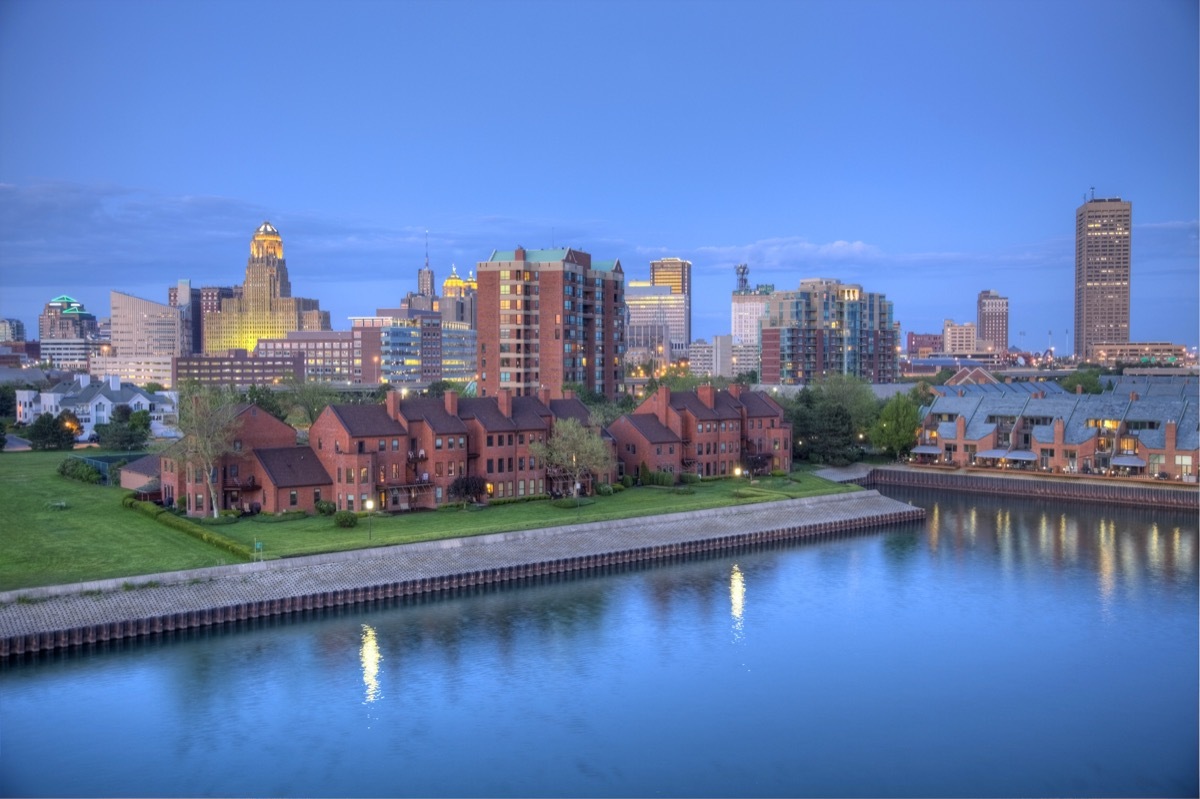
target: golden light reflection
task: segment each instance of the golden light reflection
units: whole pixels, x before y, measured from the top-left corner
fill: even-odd
[[[1108,524],[1102,520],[1100,526],[1098,549],[1098,569],[1100,589],[1102,597],[1108,599],[1114,591],[1116,579],[1116,563],[1115,524]]]
[[[745,595],[745,586],[744,575],[737,564],[733,564],[730,577],[730,592],[731,614],[733,621],[734,640],[740,640],[743,635],[743,619]]]
[[[1164,554],[1159,527],[1157,523],[1152,523],[1147,538],[1147,555],[1148,563],[1152,571],[1156,573],[1162,573],[1164,566]]]
[[[380,696],[380,690],[378,678],[379,664],[382,658],[376,639],[376,632],[371,626],[363,624],[360,651],[360,661],[362,669],[365,689],[365,702],[369,703],[377,700]]]

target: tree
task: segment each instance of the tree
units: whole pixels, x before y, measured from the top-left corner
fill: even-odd
[[[327,384],[318,382],[293,379],[286,382],[288,394],[285,401],[301,416],[304,424],[311,426],[324,409],[338,400],[338,394]]]
[[[0,421],[0,451],[3,451],[6,446],[7,441],[6,428],[6,424],[2,421]]]
[[[1099,379],[1101,372],[1099,368],[1094,369],[1080,369],[1060,380],[1059,384],[1069,393],[1075,393],[1077,389],[1086,394],[1101,394],[1103,389]]]
[[[879,403],[867,382],[860,378],[848,375],[836,374],[827,377],[813,385],[817,406],[834,405],[839,406],[847,410],[850,416],[853,434],[862,434],[868,431],[878,415]]]
[[[280,420],[286,422],[288,412],[278,395],[268,386],[251,385],[244,396],[245,401],[258,407]]]
[[[884,405],[870,435],[872,443],[885,450],[888,454],[896,456],[907,454],[917,442],[917,431],[920,425],[920,411],[910,394],[896,394]]]
[[[16,401],[15,397],[16,387],[11,384],[0,385],[0,418],[15,418],[16,414]]]
[[[80,427],[77,417],[70,410],[64,410],[56,417],[47,412],[39,415],[29,429],[27,437],[33,450],[51,450],[74,449],[76,433]]]
[[[541,461],[549,475],[565,477],[572,487],[573,495],[578,497],[578,489],[585,475],[607,473],[613,468],[613,458],[610,448],[599,435],[584,427],[576,419],[566,418],[555,422],[553,432],[547,442],[535,442],[529,446],[531,453]]]
[[[839,404],[823,401],[816,408],[814,430],[810,433],[812,453],[818,461],[835,465],[845,465],[856,459],[854,444],[855,437],[853,416],[848,408]]]
[[[469,500],[477,502],[487,489],[487,481],[480,475],[461,475],[452,482],[448,491],[450,497],[465,502]]]
[[[208,387],[192,382],[181,387],[179,402],[179,428],[183,436],[181,448],[185,462],[202,474],[209,498],[213,518],[219,516],[219,507],[214,477],[221,457],[232,451],[234,438],[240,425],[240,395],[226,387]]]
[[[143,448],[150,435],[150,416],[148,411],[133,412],[127,404],[121,404],[114,407],[110,422],[95,425],[95,431],[99,439],[100,446],[104,449],[120,451],[129,451]]]
[[[165,386],[161,383],[150,381],[143,387],[145,391],[151,394],[155,394],[163,392],[165,390]]]
[[[579,400],[588,408],[590,424],[594,427],[599,428],[606,427],[622,415],[626,413],[631,413],[636,407],[636,402],[632,395],[622,393],[615,402],[610,400],[602,394],[588,389],[584,384],[576,383],[568,383],[563,386],[563,390],[572,391]]]

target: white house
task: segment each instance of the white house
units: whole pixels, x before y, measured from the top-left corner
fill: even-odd
[[[40,414],[47,413],[56,416],[63,410],[73,411],[82,426],[77,438],[85,440],[93,433],[95,425],[110,422],[114,407],[127,404],[133,411],[149,410],[151,421],[151,434],[155,437],[176,438],[180,436],[177,427],[177,395],[173,392],[151,393],[131,383],[122,383],[119,377],[110,375],[98,381],[83,373],[73,382],[59,384],[45,391],[16,390],[17,423],[32,424]]]

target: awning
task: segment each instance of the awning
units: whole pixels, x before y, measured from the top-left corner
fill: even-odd
[[[931,454],[936,455],[941,454],[941,449],[934,445],[919,445],[914,447],[912,451],[913,454]]]
[[[1134,455],[1116,455],[1111,460],[1111,465],[1121,467],[1145,467],[1148,462]]]
[[[992,449],[976,453],[976,458],[984,458],[999,459],[1008,457],[1009,453],[1007,450],[1001,449]]]
[[[1032,451],[1018,451],[1014,450],[1007,453],[1007,459],[1018,461],[1034,461],[1038,458]]]

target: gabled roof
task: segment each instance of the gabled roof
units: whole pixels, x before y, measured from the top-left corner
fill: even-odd
[[[466,434],[468,430],[464,422],[457,416],[452,416],[446,411],[443,399],[439,398],[418,397],[399,401],[399,408],[401,415],[410,422],[420,420],[427,424],[433,432],[445,434]]]
[[[408,434],[402,424],[389,415],[386,407],[382,405],[366,405],[345,404],[329,406],[330,411],[334,414],[351,438],[400,436]]]
[[[125,466],[121,467],[123,471],[127,471],[150,477],[158,477],[161,473],[161,456],[157,453],[152,453],[141,457],[126,464]]]
[[[699,421],[714,421],[723,418],[721,414],[716,411],[705,406],[695,391],[683,391],[679,392],[671,391],[669,405],[677,411],[688,411]]]
[[[277,448],[258,448],[254,450],[254,455],[273,485],[279,488],[331,485],[332,481],[328,473],[322,465],[311,447],[279,447]]]
[[[463,419],[475,419],[488,432],[514,432],[518,427],[513,420],[503,414],[500,410],[497,399],[493,396],[484,398],[463,398],[458,400],[458,416]]]
[[[587,406],[577,397],[566,399],[550,399],[550,409],[556,419],[564,419],[569,418],[574,419],[585,427],[589,427],[591,423],[591,413]]]
[[[779,416],[781,410],[767,394],[757,391],[748,391],[743,393],[733,400],[739,402],[746,409],[747,418],[774,417]]]
[[[520,429],[548,430],[550,426],[548,419],[552,416],[552,411],[535,396],[513,396],[512,401],[513,420]]]
[[[681,443],[679,436],[662,424],[654,414],[627,414],[621,418],[628,421],[630,425],[636,429],[641,436],[651,444],[670,443]]]

